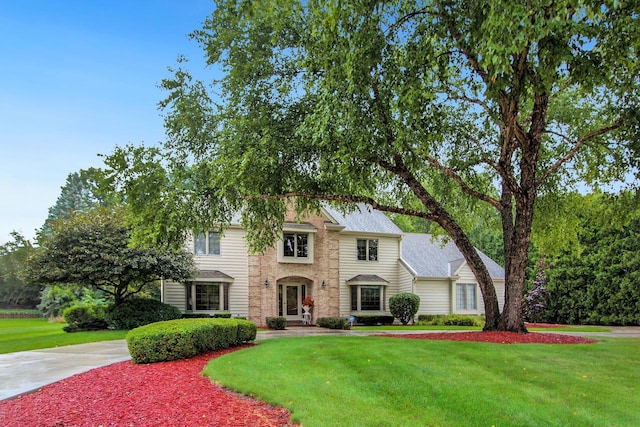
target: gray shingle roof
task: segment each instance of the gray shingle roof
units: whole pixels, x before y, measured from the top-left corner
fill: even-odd
[[[418,277],[449,277],[465,262],[461,253],[452,241],[449,240],[444,246],[442,238],[433,238],[428,234],[418,234],[410,233],[403,236],[402,243],[402,261],[413,270]],[[504,278],[504,269],[482,252],[477,251],[487,267],[492,278]]]
[[[402,232],[382,211],[374,210],[370,205],[360,204],[354,212],[345,214],[333,207],[326,204],[323,207],[327,213],[341,225],[345,226],[344,231],[400,235]]]
[[[362,274],[355,276],[350,279],[347,280],[347,283],[352,282],[381,282],[388,283],[388,281],[381,277],[377,275],[373,274]]]
[[[218,270],[200,270],[198,273],[197,277],[200,278],[208,278],[227,279],[232,279],[234,278]]]

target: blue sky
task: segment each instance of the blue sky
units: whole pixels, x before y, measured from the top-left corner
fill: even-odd
[[[104,166],[98,154],[110,154],[116,145],[157,143],[165,136],[157,103],[165,95],[156,85],[170,74],[166,68],[175,65],[178,54],[185,54],[195,67],[204,64],[203,51],[187,35],[199,27],[213,9],[212,0],[0,0],[0,142],[0,243],[7,242],[13,229],[31,239],[47,217],[48,210],[55,202],[68,175],[81,169]]]

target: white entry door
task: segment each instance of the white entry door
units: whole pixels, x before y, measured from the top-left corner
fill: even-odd
[[[301,285],[294,285],[286,284],[285,287],[285,298],[283,298],[283,305],[284,303],[283,311],[288,321],[301,320]]]

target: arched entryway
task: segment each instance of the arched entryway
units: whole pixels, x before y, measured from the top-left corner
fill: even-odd
[[[286,277],[278,280],[277,284],[278,288],[278,315],[286,318],[288,322],[294,322],[301,321],[303,312],[302,307],[302,300],[308,295],[312,296],[312,281],[306,278],[300,277]]]

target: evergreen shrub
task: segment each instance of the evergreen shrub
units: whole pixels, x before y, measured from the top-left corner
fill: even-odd
[[[388,315],[356,315],[355,318],[355,323],[367,326],[388,325],[393,324],[394,320],[394,316]]]
[[[419,309],[420,304],[420,300],[419,296],[412,293],[400,293],[390,297],[389,302],[389,308],[392,315],[400,321],[403,325],[407,325],[409,322],[413,322],[415,316]]]
[[[418,316],[418,323],[421,325],[444,326],[483,326],[485,322],[484,316],[478,315],[457,315],[455,314],[445,315],[422,314]]]
[[[69,332],[87,331],[107,329],[108,324],[105,318],[106,306],[102,305],[83,305],[81,306],[73,306],[64,310],[63,315],[65,321],[69,324],[63,328],[64,331]]]
[[[188,358],[209,351],[218,350],[238,345],[255,340],[257,329],[255,323],[246,320],[226,319],[178,319],[153,323],[133,329],[126,336],[128,348],[134,363],[150,363]]]
[[[218,313],[214,313],[212,317],[215,318],[231,318],[232,314],[229,312],[220,312]]]
[[[107,309],[106,318],[110,328],[121,330],[128,330],[152,323],[168,320],[179,319],[183,316],[179,309],[173,306],[166,304],[154,299],[139,298],[135,298],[126,301],[116,306],[112,306]]]
[[[344,318],[336,317],[321,317],[317,319],[316,324],[320,327],[331,329],[337,329],[346,330],[350,329],[351,324],[348,319]]]
[[[267,317],[266,320],[267,327],[270,329],[277,330],[284,330],[286,327],[286,317],[278,316],[280,317]]]

